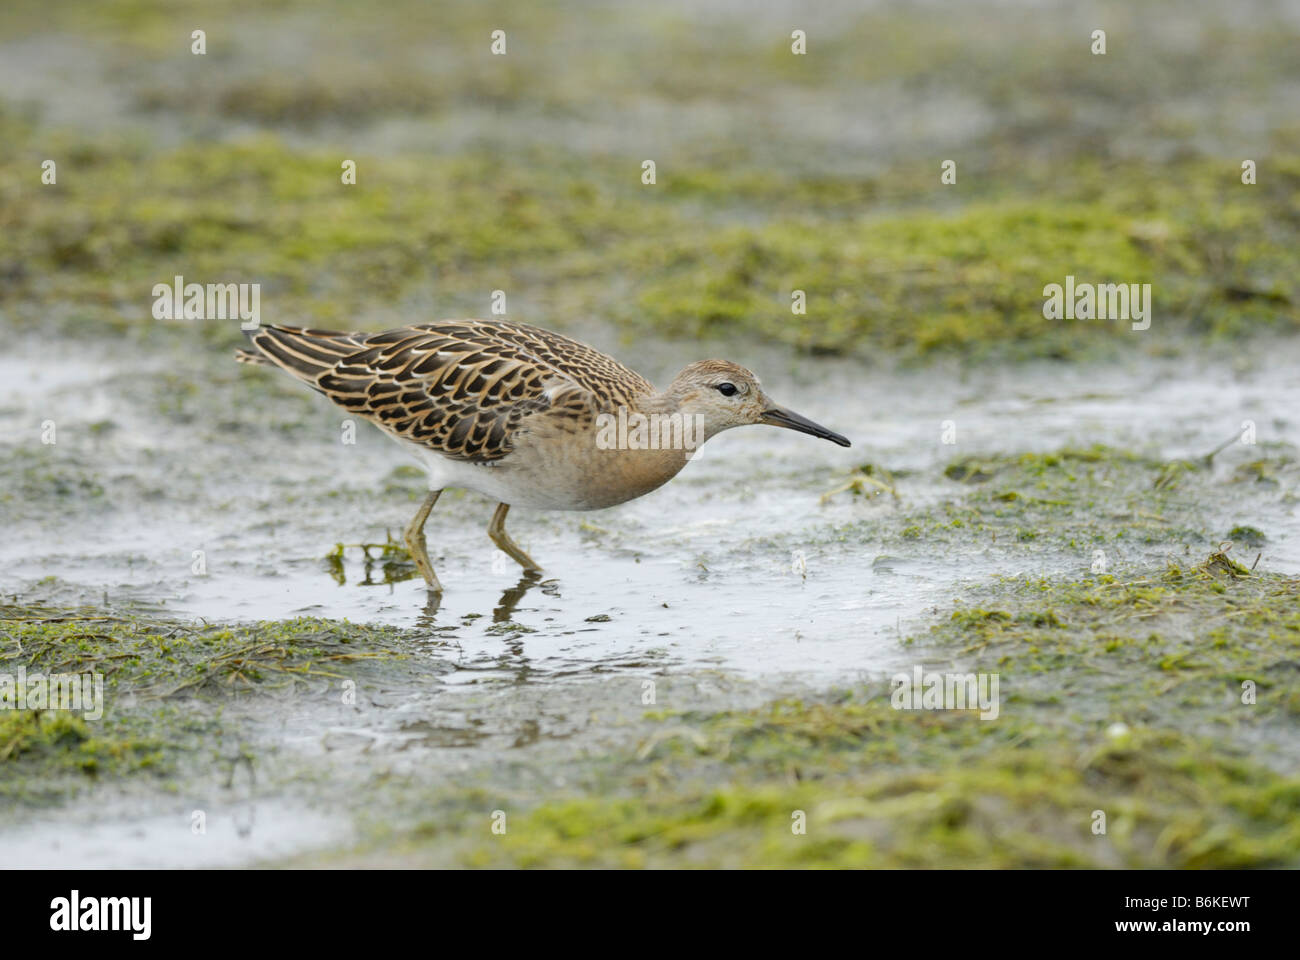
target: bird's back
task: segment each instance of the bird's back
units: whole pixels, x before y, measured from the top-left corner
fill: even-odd
[[[578,341],[537,327],[500,320],[446,320],[376,333],[351,333],[268,325],[248,333],[253,348],[236,352],[240,362],[275,364],[316,389],[348,411],[376,423],[387,432],[455,460],[487,462],[504,458],[512,451],[512,437],[538,415],[553,420],[589,421],[598,411],[611,411],[655,391],[648,381],[613,358]]]

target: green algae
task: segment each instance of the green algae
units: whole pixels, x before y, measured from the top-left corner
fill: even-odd
[[[453,848],[465,866],[566,866],[1154,867],[1213,868],[1293,866],[1300,862],[1300,756],[1295,753],[1300,712],[1294,685],[1294,661],[1300,647],[1300,581],[1264,575],[1223,587],[1211,566],[1138,580],[1033,581],[990,589],[1009,610],[959,609],[915,642],[918,656],[934,656],[960,644],[963,670],[996,670],[1006,697],[998,720],[986,723],[962,711],[915,712],[892,709],[888,691],[874,685],[817,702],[785,700],[758,710],[653,715],[659,726],[616,774],[591,782],[583,794],[546,798],[534,804],[500,795],[486,798],[483,816],[461,814],[419,836],[401,836],[389,851],[398,863],[438,862]],[[504,834],[489,832],[486,809],[515,805]],[[1245,679],[1257,686],[1258,699],[1240,702]],[[1098,811],[1106,815],[1106,832],[1094,832]]]
[[[896,752],[897,764],[875,763],[863,756],[857,774],[832,775],[811,783],[797,784],[799,773],[822,764],[833,744],[816,734],[800,739],[801,757],[788,760],[788,779],[753,781],[746,754],[731,744],[731,783],[722,787],[655,791],[644,798],[558,800],[513,820],[505,836],[476,841],[461,861],[468,865],[566,866],[993,867],[1177,866],[1202,867],[1293,865],[1300,847],[1295,817],[1300,785],[1233,758],[1203,757],[1201,743],[1174,735],[1142,734],[1122,750],[1103,742],[1091,754],[1032,727],[1003,731],[1021,739],[1017,746],[995,745],[972,756],[947,729],[939,726],[919,745],[938,755]],[[880,708],[862,740],[900,736],[889,710]],[[1096,837],[1090,830],[1095,810],[1110,811],[1109,834]],[[756,746],[771,747],[782,735],[764,726],[754,739]],[[1188,804],[1188,795],[1215,800],[1203,806]],[[806,833],[794,833],[792,823],[803,815]]]
[[[110,691],[117,690],[144,698],[165,700],[183,695],[267,693],[273,690],[320,687],[349,677],[342,670],[368,661],[402,659],[406,654],[392,645],[404,637],[399,629],[304,618],[238,626],[192,624],[141,614],[107,614],[92,610],[53,610],[45,608],[0,606],[1,637],[9,647],[0,659],[0,664],[50,672],[101,673]]]
[[[1106,550],[1104,562],[1110,565],[1123,554],[1161,548],[1185,551],[1209,549],[1224,541],[1240,540],[1239,560],[1245,550],[1267,546],[1267,538],[1250,523],[1216,529],[1206,522],[1206,504],[1232,502],[1245,515],[1260,499],[1242,499],[1238,471],[1216,471],[1203,461],[1168,460],[1134,451],[1097,444],[1084,448],[1066,447],[1050,452],[966,454],[955,458],[943,467],[943,476],[958,497],[943,496],[938,503],[914,507],[911,484],[929,484],[931,477],[904,477],[896,483],[896,494],[902,505],[898,527],[881,528],[873,516],[836,529],[839,539],[880,538],[894,546],[906,540],[933,549],[959,544],[993,544],[1016,540],[1095,559],[1094,549]],[[1291,463],[1291,453],[1279,448],[1260,461],[1275,477]],[[830,492],[832,496],[852,488],[853,475]]]
[[[144,774],[155,778],[172,772],[177,739],[169,743],[157,737],[135,733],[129,724],[108,724],[109,729],[94,728],[82,717],[58,711],[3,710],[0,716],[0,795],[10,801],[36,804],[63,801],[71,794],[70,782],[101,777],[124,777]]]
[[[926,475],[859,468],[860,477],[887,477],[901,492],[885,532],[921,552],[994,540],[1016,555],[1093,544],[1136,540],[1178,555],[1175,566],[1112,562],[1112,573],[1076,580],[1032,576],[993,581],[908,644],[917,659],[1000,673],[1005,701],[997,722],[982,722],[970,714],[895,712],[880,685],[773,703],[764,708],[655,713],[626,729],[639,742],[565,758],[566,787],[509,789],[480,769],[463,789],[418,780],[399,789],[378,773],[397,825],[355,854],[390,862],[502,865],[1181,866],[1293,865],[1296,861],[1293,663],[1299,630],[1296,582],[1234,560],[1232,547],[1212,551],[1224,533],[1204,520],[1206,504],[1232,492],[1234,517],[1249,518],[1253,497],[1278,495],[1273,484],[1238,484],[1232,472],[1189,459],[1176,489],[1156,486],[1168,462],[1138,452],[1095,445],[1029,453],[979,455],[977,470],[935,468]],[[338,682],[339,663],[391,684],[421,665],[409,653],[415,632],[308,619],[236,626],[182,623],[153,616],[15,606],[4,610],[5,661],[46,669],[99,670],[117,695],[190,710],[187,730],[178,712],[126,711],[127,726],[100,741],[161,743],[159,761],[133,765],[134,750],[108,751],[93,776],[80,767],[84,742],[66,734],[7,760],[9,791],[23,803],[53,802],[49,783],[112,778],[174,787],[181,743],[199,758],[211,755],[218,730],[237,737],[256,729],[228,711],[292,695],[293,710],[306,712]],[[933,484],[947,499],[936,507],[909,507],[911,484]],[[388,474],[395,493],[419,494],[408,470]],[[510,827],[499,837],[485,826],[496,808],[508,812]],[[490,631],[511,640],[529,627],[504,621]],[[1090,832],[1095,810],[1107,813],[1110,833]],[[807,834],[789,832],[796,812],[806,814]],[[854,524],[844,538],[857,545],[866,527]],[[1285,449],[1266,452],[1261,462],[1285,462]],[[1246,681],[1254,685],[1254,703],[1240,703]],[[331,850],[329,863],[355,855]]]
[[[943,24],[908,8],[830,12],[811,28],[813,54],[791,56],[787,27],[736,21],[708,30],[682,11],[591,5],[579,17],[567,3],[454,5],[395,0],[381,14],[344,3],[213,4],[206,12],[209,54],[190,54],[190,17],[164,2],[43,4],[19,0],[0,10],[0,33],[14,41],[70,34],[126,103],[125,113],[181,134],[83,133],[50,125],[36,107],[0,109],[0,231],[0,307],[22,328],[60,324],[68,332],[167,338],[168,345],[238,343],[235,324],[153,321],[149,290],[179,274],[198,282],[260,282],[268,321],[334,326],[486,312],[493,289],[509,293],[512,316],[557,328],[593,316],[649,335],[756,337],[815,353],[1080,358],[1221,342],[1259,333],[1294,334],[1300,324],[1296,284],[1300,132],[1276,104],[1296,78],[1293,25],[1227,17],[1207,5],[1188,32],[1166,29],[1173,4],[1111,11],[1149,43],[1119,43],[1102,59],[1049,21],[976,8],[952,12]],[[886,126],[856,155],[781,126],[820,97],[835,111],[846,87],[879,97],[872,112],[929,115],[940,130],[948,98],[977,117],[963,137],[929,137]],[[1155,307],[1152,330],[1132,331],[1126,321],[1059,321],[1042,316],[1043,287],[1069,275],[1090,283],[1151,283]],[[647,105],[736,115],[738,121],[686,137],[636,137],[614,121]],[[1236,97],[1249,98],[1268,125],[1248,137],[1261,165],[1257,184],[1242,184],[1232,118],[1241,113]],[[434,133],[388,148],[382,124],[403,121]],[[509,56],[490,56],[484,23],[500,21],[512,39]],[[612,131],[578,150],[561,133],[573,123]],[[282,38],[290,60],[270,63],[250,34]],[[658,140],[659,181],[641,184],[642,153]],[[58,186],[42,186],[33,172],[49,157],[60,161]],[[937,166],[946,155],[961,163],[958,183],[942,185]],[[359,164],[355,187],[339,182],[344,158]],[[1206,102],[1196,121],[1186,116],[1188,90]],[[806,313],[791,313],[792,291],[807,293]]]
[[[304,710],[316,702],[341,700],[348,683],[353,690],[396,677],[395,668],[409,656],[402,631],[306,618],[277,622],[231,626],[187,622],[143,612],[0,605],[0,673],[12,675],[21,667],[28,675],[72,674],[98,677],[104,686],[101,718],[60,710],[0,710],[0,768],[4,768],[4,796],[29,805],[65,800],[97,779],[176,778],[224,736],[254,736],[251,717],[230,712],[241,704],[294,703]]]
[[[1215,159],[1191,160],[1153,180],[1141,167],[1051,173],[1055,195],[1031,203],[1020,198],[1028,185],[1008,172],[996,195],[948,211],[930,210],[919,187],[906,205],[879,211],[859,184],[845,183],[840,200],[797,205],[801,189],[789,176],[745,178],[747,215],[728,214],[736,197],[698,187],[709,171],[683,171],[687,185],[642,186],[625,160],[548,154],[355,157],[361,172],[356,187],[340,184],[338,154],[295,148],[274,136],[154,150],[124,138],[78,153],[76,139],[42,143],[42,153],[73,153],[56,188],[10,186],[5,193],[5,230],[0,233],[0,273],[10,278],[0,298],[16,317],[51,322],[38,305],[75,305],[62,322],[71,330],[202,337],[216,347],[240,342],[237,322],[154,320],[152,286],[181,274],[194,282],[259,282],[267,319],[345,328],[378,299],[396,309],[436,288],[439,314],[484,314],[492,289],[504,289],[528,320],[563,327],[565,315],[597,316],[647,332],[690,337],[753,336],[816,353],[864,355],[885,349],[903,358],[947,353],[1074,357],[1148,343],[1124,321],[1050,320],[1043,316],[1043,287],[1075,274],[1081,282],[1149,282],[1154,286],[1161,343],[1169,347],[1168,333],[1209,339],[1297,331],[1296,264],[1277,252],[1300,249],[1291,220],[1272,217],[1295,189],[1287,176],[1245,191]],[[0,123],[6,138],[28,145],[4,160],[6,179],[21,184],[20,168],[37,163],[35,129],[12,115]],[[1264,251],[1246,238],[1282,231]],[[814,196],[827,199],[837,186],[814,179]],[[795,290],[806,293],[805,314],[790,311]],[[630,288],[613,290],[610,277],[623,277]]]

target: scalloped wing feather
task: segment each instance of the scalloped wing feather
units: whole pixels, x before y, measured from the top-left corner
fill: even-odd
[[[580,342],[535,327],[503,321],[467,320],[437,322],[371,334],[338,332],[279,326],[262,327],[248,334],[255,350],[240,350],[236,357],[243,362],[274,364],[318,390],[342,408],[376,424],[383,430],[456,460],[484,463],[506,458],[522,433],[544,425],[547,430],[573,431],[590,424],[597,411],[611,409],[653,392],[652,384],[616,360]]]

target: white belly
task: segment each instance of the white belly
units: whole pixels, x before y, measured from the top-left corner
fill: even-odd
[[[411,449],[409,444],[403,443],[425,469],[429,479],[429,489],[434,490],[450,487],[473,491],[496,501],[523,508],[555,510],[582,510],[590,508],[567,491],[547,491],[544,485],[530,479],[524,472],[498,460],[483,465],[449,459],[434,451],[420,448]]]
[[[449,459],[436,452],[400,441],[409,452],[415,455],[428,474],[430,490],[454,487],[470,490],[508,505],[534,509],[572,511],[601,509],[644,495],[668,480],[686,463],[680,451],[642,451],[639,455],[611,449],[592,455],[581,446],[569,449],[525,442],[504,459],[480,465]],[[629,471],[628,457],[635,461]]]

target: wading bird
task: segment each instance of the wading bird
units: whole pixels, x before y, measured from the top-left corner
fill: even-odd
[[[450,320],[405,327],[379,333],[351,333],[268,325],[246,332],[253,346],[236,352],[240,362],[275,365],[314,388],[351,414],[368,420],[415,452],[428,471],[430,491],[403,533],[412,558],[432,592],[443,590],[428,556],[424,525],[442,490],[453,486],[478,492],[499,502],[487,530],[494,543],[530,573],[541,569],[508,535],[503,524],[510,506],[557,510],[594,510],[619,504],[651,492],[679,473],[701,442],[724,430],[749,424],[766,424],[800,431],[848,447],[848,439],[772,402],[750,370],[728,361],[704,360],[689,364],[663,392],[616,360],[578,341],[532,326],[499,320]]]

